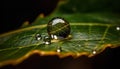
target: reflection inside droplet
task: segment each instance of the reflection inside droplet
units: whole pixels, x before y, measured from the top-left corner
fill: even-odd
[[[41,40],[42,38],[41,34],[36,34],[36,37],[35,35],[36,40]]]
[[[118,26],[117,25],[116,30],[120,30],[120,26]]]
[[[61,47],[58,47],[57,50],[57,52],[61,52],[62,48],[61,50]]]
[[[44,44],[51,44],[51,41],[50,37],[46,36],[44,38]]]

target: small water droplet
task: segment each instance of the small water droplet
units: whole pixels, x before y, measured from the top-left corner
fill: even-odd
[[[57,50],[57,52],[61,52],[62,51],[61,47],[58,47]]]
[[[60,37],[64,38],[68,37],[68,36],[70,33],[70,27],[69,22],[68,22],[64,19],[60,17],[56,17],[54,18],[48,22],[47,29],[47,31],[50,37],[56,39],[58,39],[58,37],[62,38]]]
[[[46,45],[51,44],[51,40],[50,37],[46,36],[44,38],[44,44],[48,44]]]
[[[58,39],[61,40],[65,38],[55,35],[51,35],[51,39],[56,39],[56,40]]]
[[[120,26],[118,26],[117,25],[116,30],[120,30]]]
[[[57,39],[59,38],[55,35],[51,35],[51,38],[53,39]]]
[[[41,40],[42,38],[41,34],[36,34],[36,37],[35,35],[36,40]]]
[[[95,54],[97,53],[96,50],[93,50],[92,53]]]

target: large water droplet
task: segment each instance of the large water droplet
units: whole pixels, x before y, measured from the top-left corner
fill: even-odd
[[[35,35],[36,40],[41,40],[42,38],[41,34],[36,34],[36,37]]]
[[[69,22],[68,22],[64,19],[60,17],[56,17],[54,18],[48,22],[47,29],[47,31],[50,37],[53,38],[58,39],[58,36],[60,38],[64,38],[68,37],[68,36],[70,33],[70,27]]]
[[[46,36],[45,36],[43,40],[44,40],[44,44],[51,44],[51,41],[50,37]]]

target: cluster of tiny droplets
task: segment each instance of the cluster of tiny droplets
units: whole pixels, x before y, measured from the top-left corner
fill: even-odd
[[[51,40],[50,37],[46,36],[44,36],[43,41],[44,44],[51,44]],[[35,38],[37,39],[35,40],[39,40],[37,41],[42,40],[42,35],[40,34],[36,34]]]
[[[43,41],[43,43],[47,45],[51,44],[51,38],[47,36],[44,36]],[[35,38],[37,39],[35,40],[39,40],[37,41],[42,40],[42,38],[41,34],[36,34]],[[57,47],[57,50],[56,50],[59,54],[61,51],[61,47]],[[52,37],[52,39],[57,39],[57,36],[53,36],[55,37]]]

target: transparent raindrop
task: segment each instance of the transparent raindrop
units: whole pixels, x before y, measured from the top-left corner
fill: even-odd
[[[36,37],[35,35],[36,40],[41,40],[42,38],[41,34],[36,34]]]
[[[56,40],[58,39],[61,40],[65,38],[55,35],[51,35],[51,39],[56,39]]]
[[[60,46],[57,48],[57,52],[61,52],[62,50]]]
[[[44,40],[44,44],[48,44],[46,45],[51,44],[51,40],[50,37],[46,36],[45,36],[43,40]]]
[[[57,39],[59,38],[55,35],[51,35],[51,38],[53,39]]]
[[[61,37],[64,38],[68,37],[68,36],[70,33],[70,27],[69,22],[68,22],[64,19],[60,17],[56,17],[54,18],[48,22],[47,29],[47,33],[48,31],[49,36],[51,36],[51,38],[58,39],[58,37],[61,38]]]

